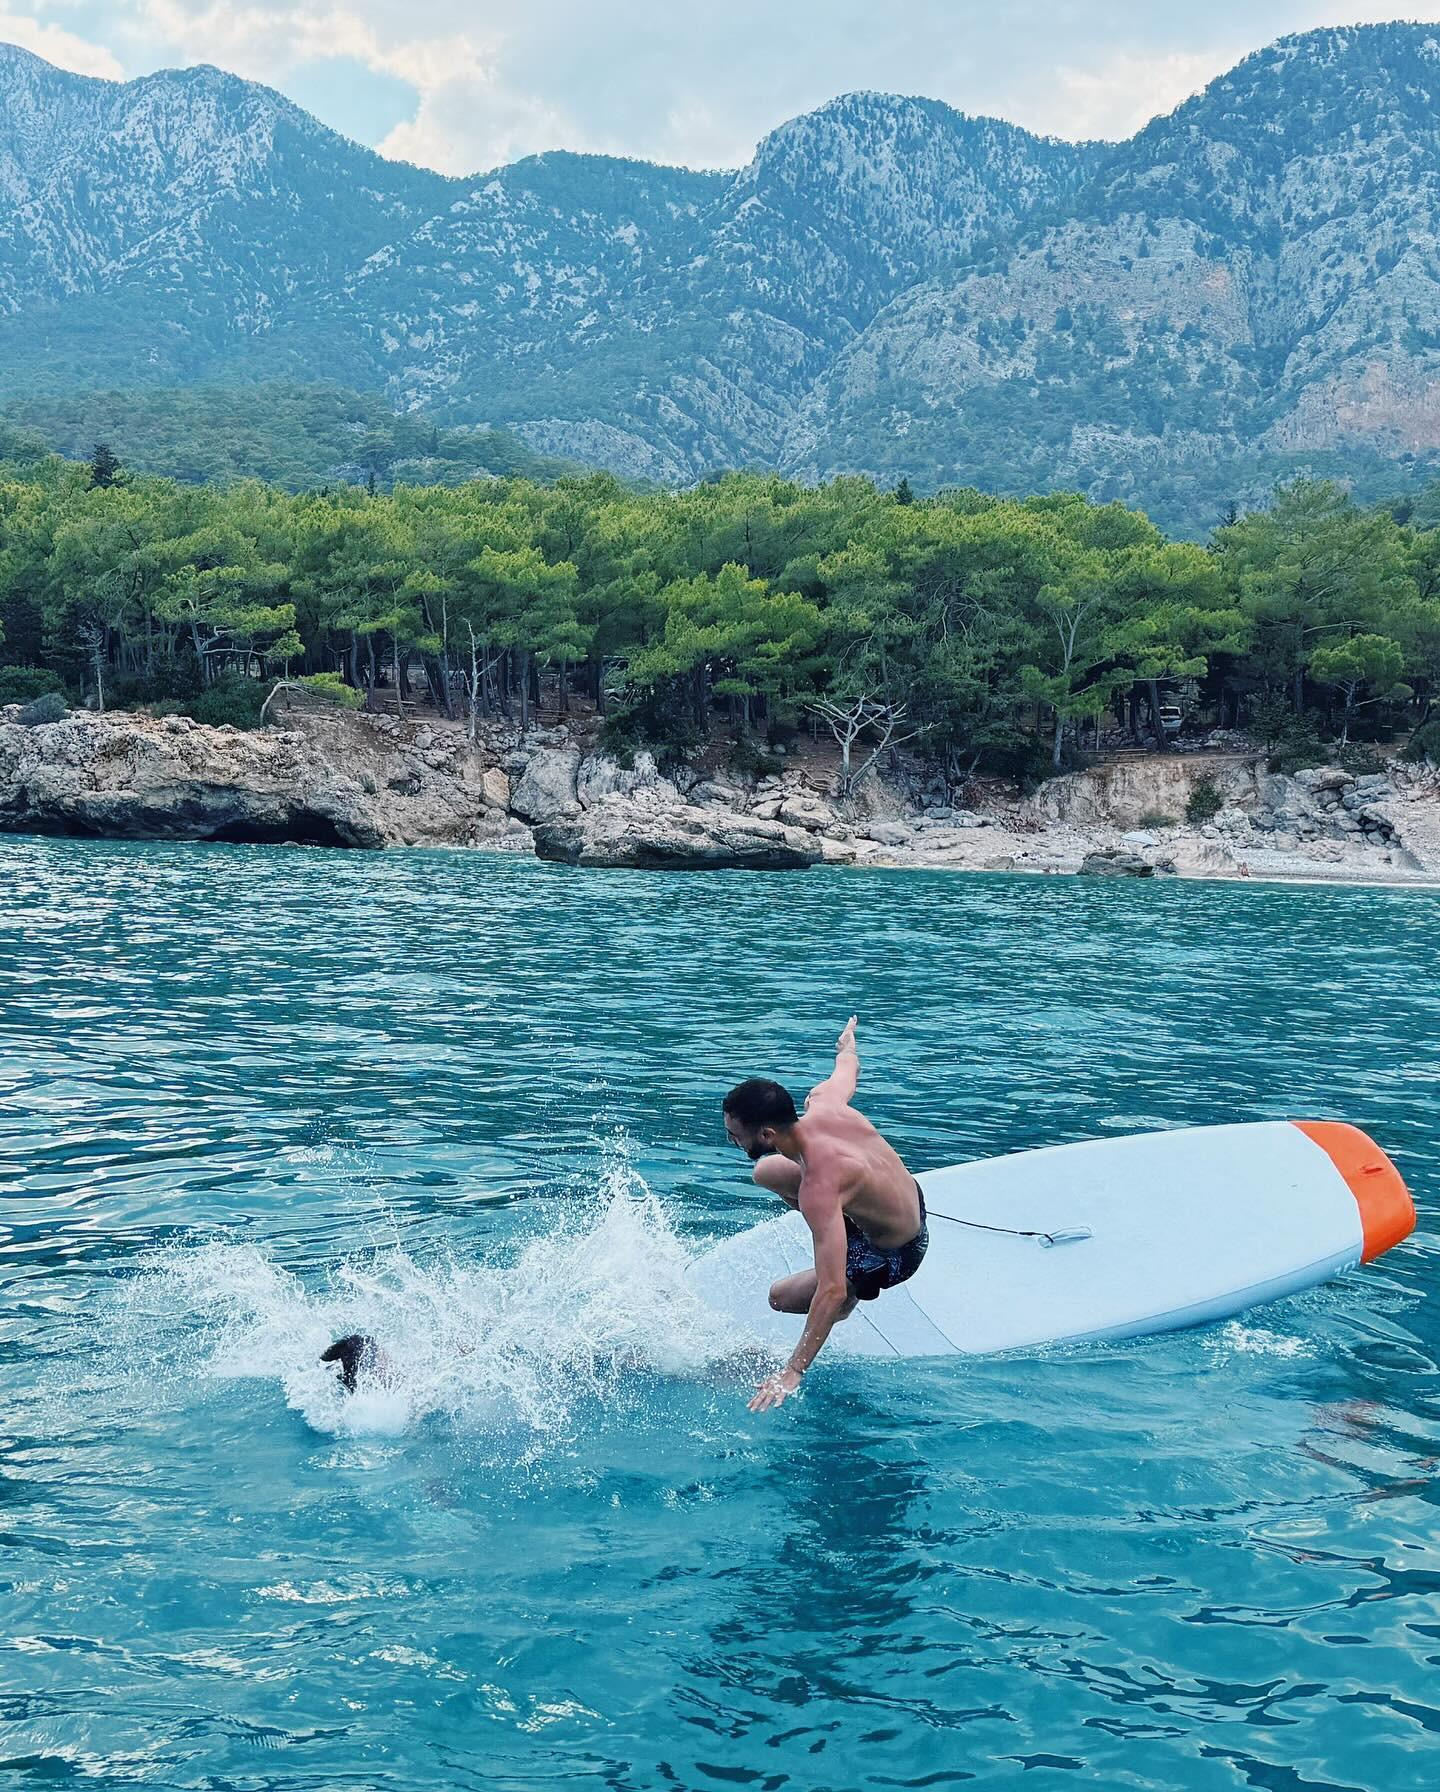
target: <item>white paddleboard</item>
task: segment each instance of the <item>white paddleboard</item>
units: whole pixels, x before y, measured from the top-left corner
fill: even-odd
[[[911,1280],[863,1303],[831,1335],[825,1351],[872,1357],[987,1354],[1068,1341],[1124,1337],[1205,1324],[1314,1285],[1382,1252],[1414,1230],[1414,1206],[1394,1164],[1362,1131],[1343,1123],[1278,1121],[1165,1131],[1036,1150],[934,1170],[919,1176],[930,1214],[928,1254]],[[804,1319],[771,1310],[767,1293],[773,1280],[813,1266],[811,1235],[802,1217],[792,1210],[702,1252],[690,1267],[690,1283],[706,1302],[781,1351],[791,1349]],[[1050,1233],[1088,1228],[1089,1238],[1052,1245],[953,1221]]]

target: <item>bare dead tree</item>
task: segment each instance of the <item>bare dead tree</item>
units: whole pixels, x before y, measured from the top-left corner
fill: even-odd
[[[90,658],[95,677],[98,712],[104,714],[105,708],[103,676],[107,644],[107,630],[103,623],[92,621],[81,626],[77,638],[78,644]]]
[[[301,681],[282,677],[275,681],[261,707],[258,720],[260,725],[264,725],[267,713],[276,696],[282,691],[304,690],[308,688]],[[286,709],[290,707],[287,696]]]
[[[822,698],[807,706],[828,725],[841,750],[840,796],[850,798],[887,748],[896,748],[918,737],[925,729],[919,724],[901,733],[907,718],[907,705],[886,703],[863,695],[844,703]],[[869,756],[857,770],[852,770],[852,758],[856,744],[869,731],[879,737]]]
[[[488,717],[490,708],[486,694],[490,676],[503,657],[503,650],[481,663],[482,644],[477,638],[473,627],[467,618],[466,624],[470,643],[470,667],[468,673],[463,675],[468,697],[467,738],[472,747],[477,739],[477,715],[483,704],[484,712]]]

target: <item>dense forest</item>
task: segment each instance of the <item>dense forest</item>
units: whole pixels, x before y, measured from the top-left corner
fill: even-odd
[[[538,483],[511,477],[374,492],[352,484],[292,493],[254,479],[214,488],[128,472],[103,444],[85,464],[11,442],[0,472],[0,700],[181,709],[202,718],[253,724],[276,679],[307,680],[336,699],[400,709],[425,701],[454,717],[532,719],[594,704],[614,745],[692,745],[720,727],[763,745],[818,713],[872,741],[887,733],[961,776],[976,768],[1033,776],[1065,764],[1111,720],[1140,740],[1167,741],[1166,716],[1250,728],[1281,755],[1427,729],[1440,670],[1440,533],[1435,496],[1367,509],[1330,482],[1282,487],[1270,507],[1222,523],[1207,545],[1167,540],[1141,512],[1060,492],[1016,501],[958,489],[925,499],[849,477],[812,488],[771,475],[731,474],[682,492],[637,493],[605,473]]]
[[[535,454],[515,435],[502,429],[441,427],[431,415],[417,410],[398,415],[378,394],[355,391],[331,382],[270,381],[251,385],[138,386],[126,389],[11,395],[0,406],[0,457],[29,455],[44,447],[74,458],[87,457],[96,441],[123,441],[126,462],[131,471],[167,475],[186,483],[220,483],[253,476],[292,491],[334,479],[384,490],[398,481],[412,484],[457,483],[487,474],[547,480],[578,469],[574,464]]]

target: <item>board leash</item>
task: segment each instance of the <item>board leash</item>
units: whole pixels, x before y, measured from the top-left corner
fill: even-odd
[[[1024,1238],[1036,1239],[1043,1248],[1051,1248],[1060,1244],[1085,1241],[1093,1237],[1093,1231],[1087,1227],[1062,1228],[1051,1231],[1017,1229],[974,1221],[943,1213],[927,1207],[927,1217],[942,1219],[958,1225]]]

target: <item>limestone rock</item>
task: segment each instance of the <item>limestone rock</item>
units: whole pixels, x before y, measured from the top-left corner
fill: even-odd
[[[611,799],[572,817],[554,815],[535,824],[535,850],[541,858],[579,865],[649,869],[803,869],[821,861],[822,847],[812,834],[748,815],[712,812],[687,803],[664,809],[647,808],[623,799]]]
[[[386,833],[358,780],[320,760],[300,786],[288,772],[277,773],[277,736],[261,736],[255,747],[238,731],[196,728],[173,732],[154,719],[118,714],[112,717],[74,717],[41,729],[0,727],[0,828],[63,835],[307,843],[372,848],[386,844]]]
[[[926,831],[917,844],[926,854],[950,852],[965,849],[975,845],[970,836],[972,830],[951,826]]]
[[[815,830],[827,828],[837,819],[834,809],[821,799],[806,794],[798,794],[787,797],[778,808],[777,815],[780,821],[791,826]]]
[[[738,807],[746,801],[745,793],[734,785],[719,779],[713,778],[702,780],[694,785],[690,793],[690,800],[694,803],[720,806],[730,808]]]
[[[1085,875],[1149,877],[1155,875],[1156,867],[1138,852],[1120,848],[1096,849],[1086,854],[1080,865],[1080,873]]]
[[[36,730],[0,726],[0,829],[65,834],[311,844],[371,848],[410,844],[528,846],[529,830],[504,812],[509,782],[499,770],[482,771],[459,730],[434,723],[430,748],[416,749],[406,730],[376,728],[376,716],[297,704],[279,725],[253,731],[204,726],[184,717],[154,718],[141,713],[73,714],[62,723]]]
[[[486,849],[530,854],[535,851],[535,840],[531,829],[514,817],[492,809],[483,813],[476,821],[465,844]]]
[[[497,766],[486,767],[481,778],[481,797],[487,807],[502,810],[508,810],[511,802],[511,783],[506,773]]]
[[[539,750],[530,757],[518,784],[511,793],[510,808],[525,820],[536,823],[556,817],[575,816],[581,811],[576,789],[581,756],[577,750],[547,747]]]
[[[594,755],[581,760],[576,781],[576,794],[581,807],[588,808],[612,796],[636,796],[643,793],[656,803],[672,803],[678,800],[679,792],[675,784],[660,775],[654,756],[646,750],[635,753],[632,766],[625,767],[608,755]]]

